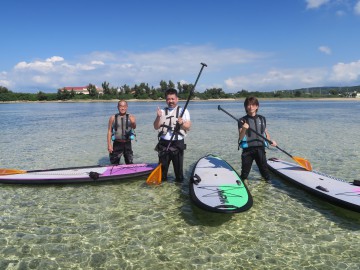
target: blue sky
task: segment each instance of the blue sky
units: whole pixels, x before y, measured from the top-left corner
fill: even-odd
[[[194,83],[203,62],[207,64],[195,90],[201,92],[208,88],[220,87],[226,92],[236,92],[245,89],[249,91],[267,91],[324,86],[345,86],[360,85],[360,0],[185,0],[179,1],[157,0],[133,0],[129,1],[113,0],[94,1],[90,0],[5,0],[0,3],[1,15],[0,84],[15,92],[54,92],[65,86],[83,86],[90,83],[100,86],[105,80],[115,87],[145,82],[155,87],[159,86],[160,80],[189,83]]]

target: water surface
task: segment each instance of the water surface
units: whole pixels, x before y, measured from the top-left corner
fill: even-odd
[[[197,208],[191,203],[188,192],[188,180],[182,185],[175,185],[172,180],[157,187],[150,187],[145,184],[145,178],[105,184],[41,186],[0,185],[0,269],[360,269],[360,214],[345,210],[322,201],[275,176],[269,185],[262,180],[255,165],[249,177],[249,188],[254,198],[254,205],[248,212],[226,215],[207,212]],[[48,103],[0,104],[0,164],[2,168],[14,168],[26,170],[102,164],[108,164],[106,140],[107,124],[110,115],[116,112],[116,102],[104,103]],[[350,181],[360,178],[358,132],[360,121],[360,101],[261,101],[259,113],[266,116],[269,131],[280,147],[293,155],[307,158],[316,170]],[[244,114],[242,101],[210,102],[191,102],[189,106],[193,127],[186,140],[188,148],[185,154],[185,171],[187,180],[194,164],[201,157],[210,153],[218,155],[227,161],[240,173],[240,152],[237,147],[237,124],[233,119],[217,109],[218,104],[238,118]],[[157,162],[155,147],[157,135],[152,126],[157,106],[164,106],[164,102],[131,102],[128,110],[137,116],[137,141],[133,144],[135,162]],[[279,150],[272,148],[267,151],[267,156],[293,161]]]

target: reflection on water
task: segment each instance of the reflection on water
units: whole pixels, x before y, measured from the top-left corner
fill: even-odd
[[[360,267],[359,245],[360,214],[330,205],[274,176],[270,185],[261,180],[255,165],[249,177],[249,187],[254,199],[254,206],[247,212],[228,215],[206,212],[194,206],[190,201],[187,182],[177,186],[172,180],[157,187],[148,187],[143,178],[118,183],[62,186],[30,186],[0,185],[0,269],[356,269]],[[108,163],[106,148],[106,133],[108,117],[117,109],[115,103],[102,103],[1,104],[0,165],[5,168],[38,169],[88,165]],[[360,116],[352,113],[359,110],[360,102],[280,101],[263,101],[260,105],[260,114],[266,115],[269,131],[281,148],[294,155],[308,159],[316,170],[350,181],[359,177],[359,147],[357,138]],[[240,152],[237,148],[237,127],[235,121],[217,109],[218,102],[190,102],[189,108],[194,126],[186,140],[188,147],[185,154],[185,172],[188,177],[195,162],[201,157],[210,153],[219,155],[240,172]],[[152,126],[157,106],[164,103],[150,102],[130,102],[130,111],[137,116],[137,141],[133,145],[136,162],[156,162],[155,144],[157,135]],[[241,101],[221,102],[222,107],[239,118],[244,113]],[[269,149],[266,155],[287,159],[286,155],[275,149]]]

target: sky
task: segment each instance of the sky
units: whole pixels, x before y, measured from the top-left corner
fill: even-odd
[[[161,80],[185,83],[194,83],[203,63],[207,63],[196,86],[196,91],[201,92],[211,88],[221,88],[227,93],[234,93],[243,90],[260,92],[315,87],[360,85],[360,0],[184,0],[180,1],[158,0],[98,0],[3,0],[0,4],[1,13],[0,42],[0,85],[14,92],[32,93],[43,92],[50,93],[64,87],[86,86],[90,83],[99,86],[106,81],[113,87],[145,83],[158,88]]]

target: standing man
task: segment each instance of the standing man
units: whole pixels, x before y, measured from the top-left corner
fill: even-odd
[[[176,89],[170,88],[165,93],[167,107],[163,109],[158,108],[156,118],[154,122],[154,129],[158,130],[159,134],[158,135],[159,141],[156,147],[159,155],[159,161],[162,165],[162,179],[163,181],[167,180],[168,169],[171,161],[172,162],[176,180],[178,182],[182,182],[184,178],[183,173],[183,165],[184,151],[186,147],[184,140],[186,133],[190,130],[191,124],[189,111],[186,109],[182,116],[183,109],[177,105],[178,103],[178,94]]]
[[[118,109],[119,113],[112,115],[109,119],[107,137],[107,141],[109,156],[111,164],[119,164],[122,155],[124,155],[125,163],[128,164],[133,164],[133,154],[131,140],[134,139],[134,131],[133,131],[136,127],[136,121],[135,116],[127,113],[128,105],[125,100],[120,100],[118,103]]]
[[[270,181],[270,177],[269,170],[267,164],[267,160],[266,156],[265,147],[268,147],[268,143],[262,138],[250,130],[252,129],[256,131],[262,135],[266,138],[271,142],[271,146],[275,146],[278,144],[273,140],[271,141],[269,132],[266,127],[266,117],[257,114],[259,107],[259,100],[255,97],[247,97],[244,102],[244,107],[247,114],[243,117],[242,117],[238,123],[239,133],[239,145],[243,150],[241,157],[242,159],[241,179],[246,180],[249,175],[254,159],[256,163],[262,176],[266,181]]]

